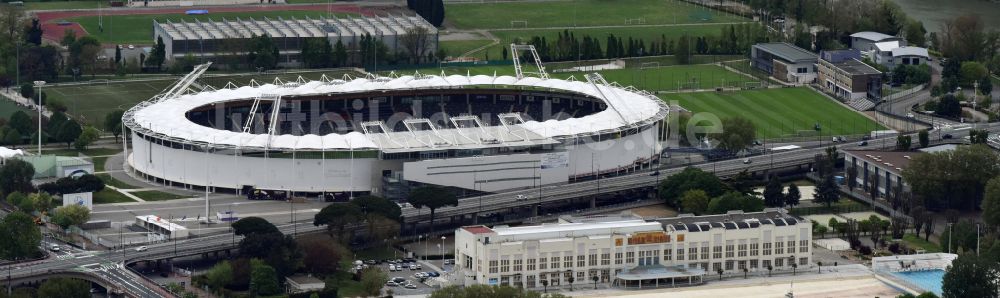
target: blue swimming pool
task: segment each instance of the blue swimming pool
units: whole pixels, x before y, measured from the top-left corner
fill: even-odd
[[[931,291],[941,297],[943,291],[942,288],[943,282],[944,270],[928,270],[926,271],[898,272],[892,273],[893,275],[902,279],[927,291]]]

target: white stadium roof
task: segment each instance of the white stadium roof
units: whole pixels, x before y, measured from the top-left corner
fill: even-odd
[[[608,85],[592,84],[588,82],[530,77],[520,79],[510,76],[464,75],[439,76],[427,75],[393,77],[375,79],[359,78],[347,81],[311,81],[301,84],[245,86],[237,88],[208,91],[141,103],[126,114],[126,122],[133,129],[175,140],[243,148],[264,148],[292,150],[327,150],[378,149],[386,151],[400,151],[425,149],[464,149],[468,147],[487,147],[554,143],[556,138],[593,134],[630,128],[663,119],[668,107],[654,96],[630,87],[624,89],[616,84]],[[430,130],[423,135],[409,131],[365,134],[357,131],[344,134],[333,133],[321,136],[311,134],[302,136],[255,134],[216,129],[197,124],[186,118],[185,114],[195,108],[211,104],[250,99],[263,94],[274,94],[285,96],[360,93],[381,90],[405,90],[459,88],[475,86],[499,87],[506,85],[516,88],[544,88],[583,94],[604,100],[608,109],[582,117],[562,120],[532,121],[510,125],[508,129],[502,126],[488,126],[483,129],[470,129],[438,128],[435,136]],[[482,142],[482,135],[489,135],[491,142]],[[431,137],[445,140],[443,142],[429,142]],[[483,134],[470,137],[472,133]]]

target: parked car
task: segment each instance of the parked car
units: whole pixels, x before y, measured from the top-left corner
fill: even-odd
[[[951,139],[954,137],[950,134],[946,134],[942,136],[942,139]]]
[[[437,272],[431,271],[432,272],[427,272],[427,275],[431,277],[438,277],[441,275]]]
[[[60,251],[60,248],[58,244],[52,244],[49,248],[50,251],[56,252]]]
[[[749,164],[753,161],[749,158],[746,158],[743,160],[743,164]]]
[[[659,171],[655,171],[651,173],[650,172],[650,176],[659,176],[660,174],[660,172]],[[444,264],[449,264],[447,259]]]
[[[387,280],[386,285],[386,286],[393,287],[399,286],[398,285],[396,282],[392,281],[388,281]]]
[[[411,283],[407,283],[404,287],[408,289],[417,289],[417,286]]]
[[[421,270],[422,268],[421,264],[417,263],[418,264],[415,264],[417,270]]]
[[[410,270],[418,270],[417,265],[415,264],[411,264],[409,267]]]
[[[858,143],[858,146],[867,146],[868,144],[868,142],[866,141],[862,141]]]
[[[390,264],[388,268],[389,271],[392,272],[397,271],[396,266],[392,264]]]
[[[391,279],[393,280],[391,281],[398,283],[406,283],[406,279],[402,277],[395,277]]]
[[[454,264],[454,260],[452,259],[447,259],[445,260],[444,261],[444,265],[450,265]],[[658,174],[658,170],[656,173]]]

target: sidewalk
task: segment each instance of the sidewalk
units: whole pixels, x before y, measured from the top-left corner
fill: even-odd
[[[36,111],[37,111],[37,106],[34,101],[26,98],[22,96],[17,92],[15,92],[13,88],[9,91],[5,88],[0,90],[0,95],[9,99],[20,105]],[[48,117],[52,116],[52,112],[47,109],[43,107],[42,112],[43,116]]]

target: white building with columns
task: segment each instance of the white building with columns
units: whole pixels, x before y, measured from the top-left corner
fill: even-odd
[[[562,218],[558,223],[519,227],[497,226],[491,228],[483,226],[466,226],[456,230],[456,273],[464,284],[506,285],[533,288],[574,284],[588,285],[597,282],[622,287],[651,287],[701,284],[704,274],[715,274],[720,268],[725,273],[764,272],[771,269],[790,269],[794,267],[807,267],[811,262],[811,224],[780,209],[768,209],[763,212],[747,213],[736,210],[724,215],[699,216],[683,215],[678,217],[649,220],[637,218]]]

